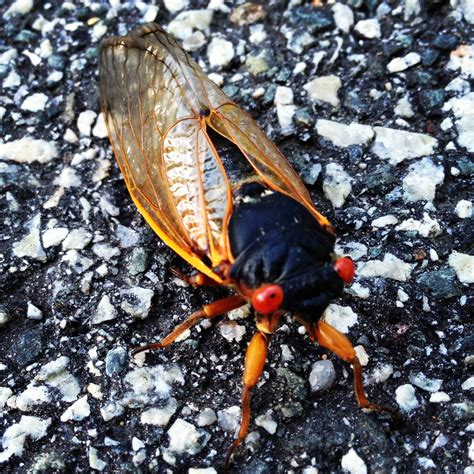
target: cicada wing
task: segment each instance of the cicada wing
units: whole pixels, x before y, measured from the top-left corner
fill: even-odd
[[[210,268],[225,257],[223,223],[230,212],[230,193],[224,172],[213,148],[203,130],[199,109],[204,104],[208,104],[208,97],[203,95],[201,80],[202,71],[193,71],[195,66],[191,61],[185,67],[175,59],[175,54],[186,54],[175,43],[161,44],[151,32],[149,37],[140,37],[134,33],[129,36],[108,38],[101,46],[100,63],[100,82],[101,104],[113,149],[133,200],[150,225],[165,242],[196,268],[216,280],[221,280]],[[201,96],[195,97],[183,72],[183,67],[193,82]],[[202,260],[206,255],[211,261],[211,266]],[[216,204],[218,194],[221,200]]]
[[[216,112],[209,117],[209,125],[238,146],[241,151],[264,182],[272,189],[285,193],[301,202],[311,211],[322,227],[334,233],[333,225],[314,207],[307,189],[299,176],[279,150],[249,115],[234,103],[226,103],[217,108]]]

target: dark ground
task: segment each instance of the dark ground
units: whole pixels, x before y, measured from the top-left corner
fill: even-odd
[[[325,392],[311,392],[309,376],[312,364],[328,353],[298,333],[297,324],[288,324],[272,341],[263,385],[254,392],[252,430],[261,436],[240,449],[235,457],[235,472],[342,472],[341,461],[352,447],[363,461],[358,470],[352,465],[352,472],[473,472],[472,421],[473,408],[468,380],[473,367],[472,288],[460,281],[448,258],[454,251],[472,255],[472,218],[462,218],[454,210],[459,200],[472,200],[472,154],[458,143],[459,127],[440,127],[453,114],[443,104],[469,93],[473,75],[448,67],[450,55],[460,45],[473,44],[473,28],[447,1],[421,2],[421,11],[404,20],[403,6],[387,1],[350,1],[356,22],[379,16],[382,37],[367,40],[352,28],[348,34],[336,30],[331,7],[274,1],[263,8],[267,15],[256,22],[264,25],[267,36],[259,45],[249,42],[249,25],[239,27],[230,21],[229,13],[215,10],[209,32],[206,32],[206,44],[216,35],[237,46],[243,41],[231,62],[222,70],[209,68],[205,45],[192,55],[205,63],[210,71],[223,75],[224,90],[255,117],[308,181],[310,169],[318,162],[324,169],[310,189],[319,208],[335,224],[342,245],[356,241],[369,249],[360,261],[381,260],[389,252],[413,267],[405,282],[385,276],[362,278],[357,282],[371,291],[367,299],[348,293],[335,303],[349,307],[359,316],[349,335],[370,357],[365,371],[372,376],[378,366],[393,372],[386,381],[367,385],[372,400],[396,407],[396,389],[410,383],[420,405],[404,413],[404,424],[392,427],[383,414],[363,413],[352,395],[350,368],[333,356],[337,381]],[[239,404],[244,350],[254,330],[253,320],[237,321],[247,329],[241,342],[227,341],[216,323],[209,329],[194,330],[184,342],[148,356],[140,372],[126,352],[137,345],[166,334],[184,316],[225,291],[181,288],[168,270],[176,266],[187,272],[192,271],[150,231],[130,200],[106,138],[100,132],[78,131],[78,115],[87,110],[98,112],[97,67],[98,39],[94,36],[94,23],[108,27],[104,36],[120,34],[143,22],[146,11],[127,2],[113,16],[107,2],[76,2],[75,8],[54,0],[36,3],[29,12],[0,19],[0,54],[14,47],[19,54],[0,63],[0,142],[7,143],[27,136],[55,143],[59,153],[52,161],[20,163],[25,157],[8,160],[6,149],[0,149],[1,239],[0,413],[3,453],[0,454],[2,472],[86,472],[101,466],[104,472],[186,472],[188,468],[220,467],[233,434],[223,429],[225,414],[217,422],[198,428],[197,417],[207,407],[217,412]],[[317,135],[314,127],[317,119],[403,129],[402,119],[393,113],[399,99],[407,95],[413,109],[413,117],[405,117],[406,130],[434,136],[439,142],[430,158],[444,173],[432,203],[425,199],[409,203],[402,184],[413,163],[422,161],[415,155],[394,166],[371,150],[371,143],[339,147]],[[63,247],[60,243],[23,256],[16,246],[35,227],[30,221],[40,214],[40,233],[49,228],[85,229],[86,237]],[[352,177],[352,190],[343,206],[334,210],[322,190],[329,162],[338,163]],[[302,86],[317,76],[335,75],[341,79],[340,107],[309,100]],[[277,86],[292,87],[296,112],[291,129],[281,134],[273,99]],[[400,223],[410,218],[422,220],[425,212],[439,224],[439,232],[399,231],[394,224],[379,228],[370,224],[376,217],[395,215]],[[201,434],[184,452],[173,455],[168,432],[178,418],[192,424]],[[154,290],[147,320],[134,319],[124,290],[135,287]],[[177,401],[177,408],[163,427],[141,422],[142,411],[169,404],[170,395]],[[421,62],[401,73],[389,73],[386,66],[393,58],[416,52],[421,56]],[[82,410],[74,421],[62,415],[75,400],[86,396],[91,414]],[[262,53],[269,67],[258,76],[248,73],[248,58]],[[25,110],[24,99],[33,93],[44,93],[49,100],[37,111]],[[105,294],[114,308],[105,303],[106,313],[116,319],[92,325],[98,306]],[[273,435],[255,424],[255,418],[268,412],[278,427]],[[169,391],[160,386],[164,376],[153,379],[154,367],[174,368],[182,372],[168,373]],[[41,376],[42,367],[64,355],[70,359],[59,369]],[[161,4],[155,21],[166,27],[175,16]],[[38,429],[27,436],[23,451],[19,445],[33,420],[19,421],[25,416],[37,417]],[[304,33],[310,40],[289,50],[284,32],[291,31],[295,43]],[[42,319],[32,319],[26,316],[29,302],[42,311]],[[444,403],[430,401],[432,390],[449,395]],[[5,88],[4,82],[14,70],[21,82]],[[65,191],[58,202],[44,206],[62,185]],[[312,58],[317,51],[326,51],[317,71]],[[301,73],[293,75],[296,63],[305,61],[308,67]],[[35,67],[25,51],[36,52],[40,60]],[[463,80],[461,87],[445,90],[456,77]],[[192,2],[187,9],[206,8],[207,2]],[[415,381],[420,372],[430,379],[427,383]],[[258,87],[265,88],[262,97],[251,97]],[[291,361],[282,349],[286,343],[293,357]],[[60,70],[62,77],[52,81],[50,74]],[[11,2],[0,2],[2,16]],[[38,230],[32,232],[31,242],[38,242]],[[243,77],[236,82],[229,81],[238,72]],[[340,52],[331,63],[340,38]],[[51,28],[37,23],[42,16]],[[472,72],[474,59],[465,59]],[[105,422],[103,413],[116,414]],[[408,297],[400,301],[401,288]]]

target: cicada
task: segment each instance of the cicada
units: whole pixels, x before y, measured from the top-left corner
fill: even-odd
[[[156,24],[146,24],[133,30],[126,36],[109,38],[102,42],[100,50],[100,100],[111,144],[132,199],[144,218],[163,241],[198,271],[189,281],[193,285],[226,285],[233,291],[233,295],[207,305],[190,316],[161,341],[138,348],[134,352],[164,348],[201,320],[214,318],[248,303],[254,308],[257,331],[247,347],[243,379],[241,428],[227,454],[227,466],[234,449],[247,437],[250,421],[250,394],[263,372],[270,338],[277,328],[283,314],[289,313],[306,328],[309,337],[353,366],[356,398],[361,407],[393,413],[389,408],[369,403],[364,391],[361,365],[348,338],[320,318],[330,301],[339,296],[355,274],[355,267],[350,257],[336,256],[334,250],[335,238],[333,226],[315,207],[301,179],[285,158],[250,116],[220,90],[175,40]]]

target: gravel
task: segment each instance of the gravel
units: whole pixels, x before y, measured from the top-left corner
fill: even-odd
[[[218,472],[239,422],[243,352],[255,330],[253,315],[220,325],[206,321],[187,334],[185,340],[158,352],[130,358],[131,348],[159,340],[188,314],[226,294],[226,289],[195,289],[181,285],[169,270],[173,267],[192,272],[148,227],[130,200],[109,145],[98,102],[97,63],[99,40],[153,20],[171,31],[222,88],[257,120],[305,179],[316,204],[338,229],[338,252],[352,255],[358,266],[357,280],[327,311],[324,318],[346,333],[364,359],[368,396],[372,401],[400,408],[405,422],[393,426],[385,415],[360,411],[354,398],[350,367],[310,341],[300,326],[288,317],[273,337],[264,374],[254,391],[249,439],[236,452],[232,469],[236,472],[446,472],[470,473],[474,467],[472,437],[473,294],[472,187],[474,140],[474,7],[471,1],[431,2],[378,2],[370,1],[238,3],[229,0],[144,2],[68,2],[0,1],[0,192],[2,196],[0,242],[0,471],[11,472]],[[325,391],[312,391],[311,369],[320,363],[332,368]]]

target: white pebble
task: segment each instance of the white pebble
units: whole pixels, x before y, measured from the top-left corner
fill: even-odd
[[[435,165],[430,158],[423,158],[422,160],[411,165],[409,169],[409,172],[403,180],[404,199],[409,202],[414,202],[422,200],[433,201],[435,197],[436,190],[436,186],[444,182],[444,168],[440,165]]]
[[[60,244],[65,238],[68,234],[69,230],[66,228],[60,227],[48,229],[42,234],[42,239],[44,248],[48,248],[56,246]]]
[[[429,401],[432,403],[443,403],[448,402],[452,399],[451,398],[447,393],[443,392],[435,392],[430,395],[430,397]]]
[[[366,20],[361,20],[356,23],[354,30],[364,37],[368,39],[378,38],[382,37],[381,36],[380,22],[376,19],[368,19]]]
[[[91,136],[91,127],[97,116],[97,113],[91,110],[87,110],[80,113],[77,120],[77,127],[81,136]]]
[[[342,207],[344,204],[352,189],[351,180],[352,179],[345,171],[342,166],[336,163],[329,163],[326,167],[326,172],[323,184],[323,190],[325,195],[331,202],[334,208]]]
[[[327,389],[332,386],[334,382],[336,377],[336,373],[333,364],[331,360],[322,360],[315,362],[312,366],[312,370],[309,376],[309,380],[312,391],[322,391]]]
[[[367,474],[367,467],[365,463],[361,457],[357,453],[352,447],[346,454],[342,456],[341,461],[341,466],[344,471],[353,474]]]
[[[108,295],[103,295],[97,307],[95,312],[91,318],[91,324],[95,325],[107,321],[115,319],[118,315],[117,311],[113,305],[111,304],[110,299]]]
[[[197,425],[200,427],[211,425],[217,421],[217,416],[214,410],[210,408],[206,408],[200,412],[196,420]]]
[[[27,311],[27,318],[33,320],[42,320],[43,316],[43,314],[41,310],[35,306],[30,302],[28,302]]]
[[[398,219],[396,216],[392,215],[386,215],[373,220],[370,225],[375,228],[382,228],[390,225],[394,225],[398,223]]]
[[[4,143],[0,143],[0,160],[8,160],[20,163],[30,163],[34,162],[45,163],[51,161],[59,155],[55,142],[49,142],[44,140],[36,139],[27,136],[20,139]]]
[[[231,42],[221,38],[213,38],[211,42],[208,47],[207,52],[208,59],[211,67],[218,67],[218,68],[227,66],[231,62],[233,58],[235,53],[234,48]]]
[[[82,250],[91,242],[92,238],[92,234],[84,228],[78,228],[70,231],[66,238],[63,240],[62,245],[63,250]]]
[[[99,457],[97,449],[93,447],[90,447],[88,452],[89,462],[90,468],[96,470],[103,471],[107,465],[108,464]]]
[[[326,76],[317,77],[304,85],[303,87],[306,91],[310,100],[315,101],[320,101],[328,103],[335,107],[339,106],[338,91],[342,85],[340,78],[334,75]]]
[[[138,287],[133,287],[129,289],[124,289],[120,291],[121,295],[124,300],[121,304],[121,308],[136,319],[144,319],[148,316],[151,306],[151,301],[154,295],[154,290]]]
[[[417,373],[413,373],[409,375],[409,379],[412,384],[426,391],[431,392],[435,392],[439,391],[442,385],[443,381],[440,379],[428,378],[422,371]]]
[[[239,425],[240,421],[241,414],[241,410],[240,406],[233,406],[226,409],[219,410],[217,414],[218,418],[218,424],[221,429],[225,431],[234,432]]]
[[[13,243],[13,252],[15,256],[19,258],[26,257],[41,261],[45,261],[47,257],[42,247],[40,233],[41,219],[41,215],[37,214],[29,223],[29,232],[20,240]]]
[[[10,6],[4,14],[4,18],[8,18],[17,14],[24,15],[32,10],[33,6],[33,0],[15,0]]]
[[[356,313],[350,307],[346,306],[346,307],[331,303],[326,309],[323,314],[322,319],[339,331],[343,333],[348,333],[350,328],[355,325],[358,321],[358,317]]]
[[[418,64],[421,60],[420,54],[412,52],[407,54],[407,55],[403,57],[399,57],[395,58],[389,62],[387,66],[387,70],[391,73],[395,73],[403,71]]]
[[[183,419],[178,418],[173,424],[167,432],[170,441],[168,449],[176,453],[183,453],[194,454],[198,452],[200,448],[200,443],[204,434],[197,430],[194,426]]]
[[[384,257],[383,261],[379,260],[373,260],[358,263],[357,273],[359,277],[363,278],[380,277],[390,278],[399,281],[407,281],[410,277],[413,267],[414,266],[401,260],[395,256],[389,253],[387,253]]]
[[[236,342],[240,342],[245,334],[246,330],[245,326],[237,324],[235,321],[222,321],[219,325],[219,330],[221,334],[227,341],[231,342],[235,340]]]
[[[318,119],[316,123],[316,129],[318,134],[324,138],[330,141],[335,145],[341,147],[348,147],[352,145],[363,145],[368,143],[374,138],[374,131],[372,127],[353,122],[348,125],[325,119]]]
[[[186,9],[189,5],[189,0],[164,0],[164,3],[165,7],[169,12],[174,13]]]
[[[267,412],[266,414],[258,416],[255,421],[256,425],[261,427],[265,429],[268,433],[273,435],[276,432],[278,425],[272,418],[271,416],[271,412]]]
[[[65,412],[61,415],[60,419],[64,422],[69,421],[81,421],[86,418],[90,415],[90,406],[88,402],[88,396],[86,395],[81,398],[68,407]]]
[[[36,93],[29,96],[25,99],[21,105],[21,109],[32,112],[36,112],[44,110],[49,97],[42,93]]]
[[[474,388],[474,376],[470,376],[461,386],[462,390],[470,390]]]
[[[347,5],[341,3],[337,3],[332,7],[333,15],[334,13],[334,18],[337,28],[347,34],[354,23],[354,15],[351,8]]]
[[[188,10],[180,13],[168,24],[168,32],[180,40],[184,40],[193,33],[193,29],[197,29],[208,33],[213,16],[213,11],[209,9],[205,10]]]
[[[463,283],[469,284],[474,283],[474,256],[454,251],[449,255],[449,265],[455,269],[458,279]]]
[[[396,401],[402,410],[406,411],[410,411],[416,409],[419,405],[418,401],[415,394],[415,390],[413,386],[409,384],[405,384],[400,386],[396,390]]]
[[[395,129],[383,127],[374,127],[376,136],[371,151],[381,158],[389,160],[391,164],[395,165],[407,159],[429,155],[433,153],[438,143],[436,139],[426,134],[416,133]]]
[[[30,438],[34,441],[38,440],[46,436],[48,427],[51,425],[51,419],[42,419],[38,417],[22,415],[19,422],[12,425],[5,430],[2,437],[2,446],[4,449],[0,454],[0,463],[6,462],[8,460],[14,455],[21,457],[23,453],[25,443],[27,438]]]
[[[466,218],[471,218],[472,216],[472,202],[467,200],[460,200],[457,204],[455,208],[455,212],[459,218],[465,219]]]

